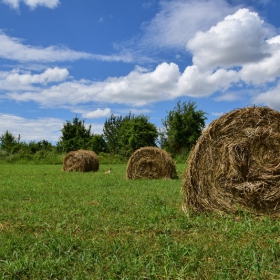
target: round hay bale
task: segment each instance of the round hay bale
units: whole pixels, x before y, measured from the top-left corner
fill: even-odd
[[[94,171],[98,171],[99,167],[99,161],[98,157],[95,153],[95,152],[87,150],[78,150],[76,151],[72,151],[66,154],[63,161],[63,171],[68,171],[66,172],[74,171],[85,172]]]
[[[126,172],[127,179],[138,179],[142,178],[155,179],[165,178],[169,179],[173,179],[178,178],[175,165],[170,154],[163,150],[159,148],[155,147],[144,147],[135,151],[131,156],[128,162]]]
[[[183,210],[187,210],[189,207],[199,211],[212,211],[219,212],[236,213],[240,210],[244,210],[257,215],[261,215],[268,214],[272,216],[278,216],[280,212],[280,113],[267,107],[259,107],[255,106],[234,110],[224,115],[211,123],[198,140],[189,157],[187,170],[185,170],[182,190],[184,194]]]

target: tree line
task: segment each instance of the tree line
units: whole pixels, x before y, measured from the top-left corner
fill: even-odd
[[[174,109],[168,112],[166,117],[162,121],[162,128],[158,129],[154,124],[149,121],[149,116],[141,115],[136,116],[130,113],[126,116],[112,114],[104,123],[103,134],[94,134],[91,130],[91,125],[86,128],[85,120],[80,120],[77,116],[71,121],[66,121],[61,130],[62,134],[55,146],[46,140],[37,142],[33,141],[26,143],[20,141],[20,135],[17,137],[8,131],[0,136],[0,149],[10,154],[20,153],[24,152],[33,154],[54,151],[58,153],[66,153],[70,151],[81,149],[94,150],[97,154],[102,153],[107,153],[113,155],[119,155],[124,158],[128,158],[134,151],[141,147],[148,146],[157,146],[171,153],[173,157],[188,153],[201,134],[205,126],[206,114],[203,110],[197,110],[197,105],[194,101],[184,102],[178,101]]]

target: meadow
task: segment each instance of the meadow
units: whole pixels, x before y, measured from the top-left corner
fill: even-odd
[[[99,171],[95,173],[62,172],[62,165],[33,165],[0,163],[0,279],[186,279],[222,279],[280,279],[280,222],[266,217],[254,217],[242,212],[234,216],[222,216],[215,214],[198,214],[191,211],[187,214],[182,212],[181,205],[183,198],[181,191],[182,173],[187,167],[183,164],[176,164],[180,180],[127,180],[125,174],[126,164],[112,164],[112,173],[104,174],[110,165],[101,165]]]

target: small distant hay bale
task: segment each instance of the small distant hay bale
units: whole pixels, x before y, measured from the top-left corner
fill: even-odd
[[[98,157],[95,153],[95,152],[87,150],[78,150],[76,151],[72,151],[66,154],[63,161],[63,171],[68,171],[66,172],[74,171],[85,172],[94,171],[98,171],[99,167],[99,161]]]
[[[279,216],[280,212],[280,113],[267,107],[259,107],[255,106],[234,110],[224,115],[211,123],[198,140],[189,157],[187,170],[185,170],[182,190],[184,194],[183,211],[192,208],[201,212],[208,211],[234,213],[243,210],[250,212],[256,215],[263,215],[268,214],[272,216]]]
[[[170,154],[163,150],[159,148],[155,147],[144,147],[135,151],[131,156],[128,162],[126,172],[127,179],[138,179],[142,178],[153,179],[158,179],[162,178],[169,179],[173,179],[178,178],[175,165]]]

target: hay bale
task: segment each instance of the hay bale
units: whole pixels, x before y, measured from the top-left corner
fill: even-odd
[[[144,147],[135,151],[131,156],[128,162],[126,172],[127,179],[136,179],[143,178],[154,179],[167,178],[173,179],[178,178],[175,165],[169,153],[159,148],[155,147]]]
[[[78,150],[76,151],[72,151],[66,154],[63,161],[63,171],[68,171],[66,172],[74,171],[85,172],[94,171],[98,171],[99,167],[99,161],[98,157],[95,153],[95,152],[87,150]]]
[[[249,107],[234,110],[224,115],[211,123],[201,136],[192,151],[188,160],[188,167],[184,174],[183,186],[182,188],[184,195],[183,209],[186,211],[189,207],[201,211],[209,211],[235,213],[240,210],[245,210],[257,215],[261,215],[268,214],[272,216],[278,216],[280,212],[280,113],[267,107]]]

